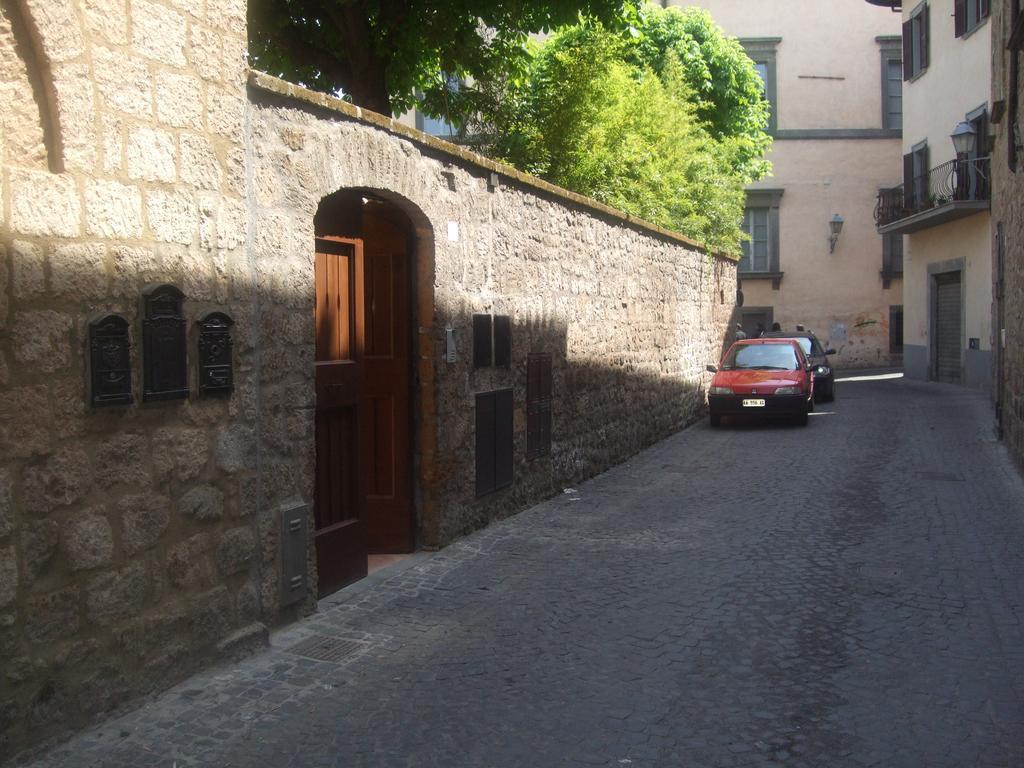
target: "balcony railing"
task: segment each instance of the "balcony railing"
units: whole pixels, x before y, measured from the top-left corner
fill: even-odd
[[[879,191],[874,215],[877,226],[883,227],[922,212],[941,207],[951,203],[989,201],[991,193],[990,168],[990,157],[949,161],[913,179],[909,190],[903,185]]]

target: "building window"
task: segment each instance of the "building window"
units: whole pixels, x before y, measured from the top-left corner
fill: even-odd
[[[903,305],[890,306],[889,323],[889,332],[890,354],[903,354]]]
[[[532,459],[550,455],[551,451],[552,411],[552,358],[550,354],[540,353],[529,353],[527,361],[527,458]]]
[[[426,115],[421,110],[416,109],[416,128],[428,134],[447,140],[453,141],[461,135],[459,129],[443,118],[434,118]],[[446,80],[447,90],[452,93],[458,93],[462,82],[456,77],[448,76]]]
[[[777,128],[777,113],[778,109],[777,100],[776,69],[776,48],[782,38],[749,38],[740,40],[741,45],[754,63],[755,69],[762,81],[764,94],[770,106],[770,114],[767,129],[769,133],[774,134]]]
[[[881,81],[882,125],[883,129],[902,131],[902,95],[903,63],[900,37],[878,37],[877,41],[881,47]]]
[[[883,245],[883,256],[881,274],[883,282],[883,289],[889,289],[892,278],[900,278],[903,274],[903,235],[898,233],[889,233],[882,235]]]
[[[955,37],[961,37],[975,30],[990,15],[990,0],[954,0]]]
[[[743,222],[743,230],[750,238],[742,243],[742,256],[738,266],[740,273],[749,277],[763,274],[779,276],[779,207],[783,189],[760,189],[748,190]]]
[[[765,207],[749,207],[745,209],[743,229],[750,239],[742,243],[743,255],[738,267],[741,272],[770,272],[769,249],[769,209]]]
[[[926,2],[920,4],[912,13],[909,19],[903,25],[902,31],[903,61],[903,76],[906,81],[916,77],[928,67],[929,61],[929,7]]]
[[[926,141],[914,146],[909,154],[904,155],[904,207],[911,211],[915,211],[923,208],[930,195],[929,171],[928,162],[929,155]]]

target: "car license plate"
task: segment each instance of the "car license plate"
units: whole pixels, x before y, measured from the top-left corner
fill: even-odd
[[[765,399],[745,399],[741,401],[743,407],[765,407]]]

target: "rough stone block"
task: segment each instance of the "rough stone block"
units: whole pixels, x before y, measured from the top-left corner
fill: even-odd
[[[49,566],[58,547],[60,530],[58,524],[52,520],[33,520],[23,522],[21,529],[21,549],[23,569],[28,580],[34,582]]]
[[[226,577],[246,570],[253,561],[256,553],[256,540],[252,529],[248,527],[240,527],[226,531],[217,547],[216,558],[221,573]]]
[[[142,0],[132,0],[131,29],[133,47],[144,56],[174,66],[183,66],[186,62],[184,53],[187,27],[185,17],[172,9]]]
[[[80,25],[74,14],[73,4],[53,2],[49,0],[24,0],[30,16],[38,29],[46,29],[49,33],[42,42],[47,61],[56,62],[68,61],[81,55],[85,49],[85,42],[82,36]]]
[[[211,142],[203,136],[191,134],[183,134],[180,138],[180,155],[181,177],[183,181],[199,189],[215,190],[220,188],[221,181],[221,170],[218,158]]]
[[[145,484],[149,481],[148,461],[150,452],[146,435],[129,433],[117,434],[106,439],[100,444],[94,454],[94,468],[96,481],[106,487]]]
[[[70,337],[72,321],[70,316],[50,310],[16,312],[12,332],[15,361],[30,366],[37,371],[45,373],[52,373],[67,367],[71,360]]]
[[[87,610],[90,621],[103,624],[131,615],[140,610],[145,599],[147,583],[145,569],[141,563],[133,563],[125,568],[102,574],[90,580],[87,595]]]
[[[58,243],[53,246],[49,255],[50,273],[50,281],[53,292],[58,295],[95,300],[107,296],[109,281],[106,259],[106,247],[100,243]]]
[[[81,622],[79,612],[80,590],[76,585],[29,600],[26,606],[25,617],[25,633],[29,640],[36,643],[42,643],[71,638],[78,630]]]
[[[72,569],[77,570],[92,569],[109,563],[113,556],[114,548],[113,531],[108,519],[102,515],[88,512],[79,517],[76,517],[66,524],[62,532],[63,550]]]
[[[157,117],[160,122],[178,128],[190,128],[201,130],[203,101],[202,94],[202,86],[199,80],[191,76],[162,72],[156,76],[156,105]]]
[[[131,178],[147,181],[173,182],[176,178],[176,152],[173,136],[166,131],[143,127],[139,127],[129,132],[126,147],[126,158],[128,173]]]
[[[168,479],[172,477],[178,481],[189,480],[198,476],[207,465],[210,454],[209,437],[207,431],[199,428],[177,427],[167,427],[155,431],[152,438],[152,457],[156,473],[160,479]]]
[[[237,591],[235,599],[236,613],[240,622],[245,621],[254,621],[260,617],[261,613],[261,609],[258,592],[255,586],[250,583],[246,583]]]
[[[207,88],[206,110],[207,114],[207,127],[213,132],[230,139],[240,142],[242,137],[242,126],[245,104],[239,90],[229,90],[212,85]]]
[[[66,171],[82,171],[90,174],[94,169],[97,153],[96,112],[91,70],[87,62],[79,61],[56,65],[52,70],[57,109],[60,119],[64,166]]]
[[[82,448],[73,445],[61,448],[41,464],[26,467],[23,474],[22,503],[25,512],[47,513],[55,508],[72,504],[80,500],[91,488],[93,483],[88,456]]]
[[[217,31],[201,25],[192,23],[191,28],[191,43],[188,50],[189,62],[193,71],[206,80],[219,81],[222,76],[220,72],[222,35]]]
[[[11,534],[15,526],[11,476],[10,470],[6,468],[0,468],[0,539],[1,539]]]
[[[256,448],[256,442],[254,434],[250,428],[236,424],[224,428],[218,433],[216,454],[218,467],[227,472],[235,472],[255,468]]]
[[[194,598],[190,603],[190,610],[188,620],[190,632],[198,645],[211,645],[227,634],[233,622],[232,613],[232,600],[226,587],[220,586]]]
[[[10,546],[0,549],[0,608],[4,608],[13,603],[16,597],[19,583],[19,576],[15,548]]]
[[[127,0],[85,0],[83,7],[87,27],[93,35],[103,38],[106,42],[115,45],[127,45],[128,39]]]
[[[92,50],[95,87],[108,108],[138,117],[150,117],[153,111],[152,98],[152,82],[149,70],[145,63],[126,56],[123,53],[95,46]]]
[[[173,546],[168,553],[167,570],[171,583],[176,586],[185,588],[208,587],[214,582],[214,571],[212,559],[210,555],[213,541],[213,532],[209,534],[196,534]]]
[[[136,239],[141,237],[143,229],[142,212],[142,197],[138,188],[121,184],[113,181],[98,181],[88,183],[85,196],[86,208],[86,229],[88,234],[109,239]],[[171,156],[171,179],[173,179],[173,150]],[[139,147],[130,145],[132,151],[138,151]],[[160,155],[155,155],[157,162],[161,159]]]
[[[154,252],[146,248],[114,245],[111,249],[114,282],[113,287],[115,295],[133,297],[137,297],[144,286],[159,279],[161,275]]]
[[[12,231],[23,235],[72,237],[79,236],[81,229],[81,205],[74,179],[70,176],[23,169],[11,168],[9,172],[10,204],[10,226]]]
[[[213,486],[203,485],[191,489],[182,496],[178,503],[178,508],[181,512],[198,520],[214,520],[222,518],[224,513],[224,497],[222,492]]]
[[[17,299],[22,300],[31,299],[45,293],[46,289],[45,278],[45,260],[42,247],[33,243],[22,241],[13,241],[11,251],[12,279],[13,296]]]
[[[123,530],[122,540],[125,551],[132,555],[154,546],[168,526],[170,518],[170,503],[168,497],[151,494],[132,494],[121,499],[118,506],[122,518]]]
[[[259,622],[254,622],[237,630],[226,637],[217,644],[217,651],[219,656],[226,659],[239,660],[269,646],[269,633],[267,627]]]
[[[158,241],[190,245],[196,239],[199,221],[199,213],[195,199],[190,193],[181,192],[150,191],[146,196],[147,212],[150,228]]]
[[[45,388],[40,386],[9,389],[0,400],[0,457],[9,458],[23,458],[48,453],[50,445],[50,428],[53,421]]]

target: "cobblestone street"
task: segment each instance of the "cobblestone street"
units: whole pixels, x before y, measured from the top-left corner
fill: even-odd
[[[518,768],[525,766],[714,766],[921,768],[1024,765],[1024,483],[993,436],[986,396],[951,386],[892,379],[841,382],[836,403],[820,405],[809,426],[728,424],[712,430],[705,420],[576,489],[436,552],[407,559],[321,604],[321,613],[273,635],[271,651],[190,679],[130,714],[79,736],[32,764],[42,767],[455,766]]]

